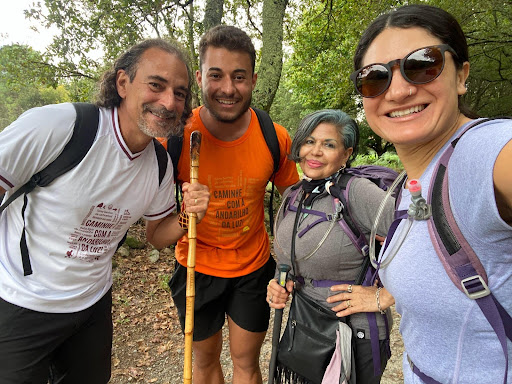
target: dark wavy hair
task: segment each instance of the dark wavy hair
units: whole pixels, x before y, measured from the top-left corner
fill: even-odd
[[[360,39],[354,55],[354,69],[357,70],[362,67],[362,60],[373,40],[386,28],[410,28],[417,27],[422,28],[429,32],[432,36],[437,37],[442,43],[447,44],[456,51],[456,55],[453,59],[457,68],[461,69],[464,62],[469,61],[468,45],[463,31],[457,20],[448,12],[440,8],[422,4],[416,4],[403,6],[392,11],[381,15],[373,21],[370,25],[364,32]],[[478,115],[465,105],[460,95],[458,99],[460,112],[470,118],[477,118]]]
[[[292,161],[299,162],[301,159],[299,154],[302,146],[319,124],[324,123],[328,123],[334,125],[343,140],[344,149],[353,148],[353,152],[347,161],[346,167],[350,167],[351,161],[355,159],[358,153],[359,131],[359,127],[355,120],[343,111],[336,109],[324,109],[306,115],[301,121],[293,138],[289,157]]]
[[[116,78],[119,70],[123,70],[128,74],[131,83],[136,75],[140,59],[146,50],[153,48],[157,48],[174,56],[184,63],[186,66],[189,80],[187,89],[191,90],[192,78],[188,57],[177,43],[159,38],[145,40],[133,46],[123,53],[114,63],[113,67],[104,73],[99,83],[99,90],[96,99],[96,105],[107,108],[119,107],[122,99],[117,92]],[[185,106],[181,121],[183,126],[191,113],[192,109],[191,104],[192,93],[188,92],[185,102]]]
[[[249,54],[251,61],[253,73],[255,69],[256,52],[253,44],[249,36],[245,32],[238,28],[233,26],[219,25],[208,30],[201,38],[199,44],[199,50],[200,68],[202,71],[202,65],[208,47],[224,48],[230,51],[237,51]]]

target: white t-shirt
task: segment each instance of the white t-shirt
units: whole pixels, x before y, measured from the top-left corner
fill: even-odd
[[[22,195],[0,215],[0,296],[5,300],[19,306],[42,312],[65,313],[80,311],[96,303],[109,289],[112,283],[111,259],[119,242],[129,227],[141,217],[152,220],[163,218],[176,209],[171,162],[169,156],[166,174],[160,186],[158,164],[153,142],[136,155],[130,151],[123,139],[119,128],[117,110],[100,108],[98,133],[92,146],[82,161],[74,168],[55,180],[47,187],[34,189],[28,196],[25,218],[27,242],[33,274],[24,277],[20,249],[20,241],[23,224],[21,212],[23,201]],[[23,114],[0,134],[0,185],[10,193],[23,185],[34,174],[43,169],[58,156],[72,135],[76,114],[73,104],[67,103],[32,109]]]

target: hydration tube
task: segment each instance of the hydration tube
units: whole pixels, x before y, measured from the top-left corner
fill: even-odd
[[[388,189],[386,194],[379,207],[372,227],[370,236],[369,253],[370,260],[374,268],[377,268],[377,260],[375,254],[375,238],[378,225],[383,212],[386,205],[387,201],[393,192],[403,180],[406,175],[406,171],[404,169],[399,175]]]
[[[335,213],[331,221],[330,220],[330,225],[322,238],[319,242],[314,250],[307,255],[303,257],[296,259],[299,260],[307,260],[313,256],[319,249],[325,241],[337,222],[341,216],[341,212],[344,208],[342,203],[335,197]],[[284,251],[284,249],[279,243],[277,232],[277,222],[283,208],[285,200],[283,201],[277,213],[276,218],[274,222],[274,242],[278,247]]]
[[[432,216],[431,207],[421,195],[421,183],[416,179],[412,179],[407,183],[409,191],[411,195],[411,203],[408,209],[408,216],[405,224],[405,228],[402,229],[398,238],[388,252],[388,256],[380,262],[380,268],[385,268],[393,259],[396,255],[410,231],[412,225],[415,220],[426,220]],[[378,268],[378,264],[375,255],[375,241],[376,229],[386,202],[393,190],[392,188],[396,187],[395,183],[400,179],[400,182],[405,172],[405,171],[399,175],[386,195],[379,208],[376,219],[372,228],[370,240],[370,261],[375,268]],[[391,242],[391,239],[386,240]]]
[[[343,206],[339,199],[336,198],[334,199],[336,208],[335,213],[331,221],[331,223],[328,229],[320,241],[315,249],[308,255],[296,260],[307,260],[313,256],[318,250],[325,241],[337,222],[339,220]]]

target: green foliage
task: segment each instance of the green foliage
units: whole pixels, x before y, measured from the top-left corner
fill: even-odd
[[[33,84],[38,84],[42,86],[49,86],[56,87],[58,84],[56,78],[55,73],[51,67],[45,64],[45,59],[39,52],[26,45],[13,44],[0,47],[0,82],[10,87],[13,91],[17,91],[28,83]]]
[[[32,108],[47,104],[52,104],[64,102],[69,100],[69,95],[65,87],[57,84],[54,73],[48,66],[44,65],[42,55],[38,52],[27,46],[14,44],[6,46],[0,47],[0,88],[0,130],[6,127],[25,111]]]
[[[387,142],[373,132],[365,120],[358,124],[360,133],[359,148],[359,154],[375,153],[377,157],[384,154],[393,147],[392,143]]]
[[[340,0],[334,0],[327,2],[318,2],[310,0],[302,3],[302,22],[298,25],[292,43],[293,53],[290,60],[289,73],[290,82],[293,84],[294,96],[307,110],[316,110],[324,108],[339,108],[350,114],[355,115],[357,111],[354,101],[352,85],[348,81],[349,75],[352,71],[352,56],[360,34],[368,22],[383,9],[387,8],[386,4],[395,4],[395,1],[367,2],[360,2]]]
[[[168,285],[171,278],[171,275],[169,274],[161,274],[159,275],[158,276],[158,284],[161,289],[165,291],[170,291],[169,285]]]
[[[279,88],[274,98],[273,93],[279,79],[279,75],[270,70],[264,70],[259,73],[259,85],[254,101],[267,108],[269,100],[273,100],[271,112],[273,118],[293,132],[301,118],[309,112],[324,108],[340,108],[361,121],[361,145],[381,155],[391,147],[370,132],[363,119],[361,99],[355,95],[348,76],[353,71],[352,56],[361,33],[378,14],[407,3],[426,3],[442,7],[456,16],[467,36],[470,49],[471,70],[465,99],[470,106],[482,115],[491,116],[511,113],[512,103],[512,2],[505,0],[469,0],[462,2],[450,0],[387,0],[375,1],[331,0],[327,1],[301,0],[287,3],[282,29],[285,41],[285,53],[290,56],[285,59]],[[27,84],[34,90],[54,88],[59,84],[64,86],[71,101],[91,101],[94,93],[94,84],[105,67],[127,47],[144,38],[152,36],[171,37],[183,43],[187,48],[193,61],[193,68],[197,68],[196,44],[204,30],[203,22],[218,22],[220,15],[205,15],[205,9],[211,7],[222,12],[222,23],[236,25],[246,30],[260,49],[263,32],[262,27],[270,16],[276,18],[270,25],[283,22],[277,12],[263,18],[264,0],[248,2],[241,0],[208,0],[204,2],[165,0],[45,0],[35,3],[26,13],[29,18],[44,28],[51,25],[58,28],[60,32],[44,55],[22,46],[2,47],[0,54],[0,93],[5,99],[0,104],[1,126],[23,107],[14,108],[15,100],[28,104],[48,101],[36,91],[29,95]],[[265,66],[261,64],[257,68],[279,68],[279,56],[272,51]],[[266,71],[274,79],[267,84],[264,80]],[[54,100],[61,100],[63,96],[52,95]]]
[[[380,156],[375,153],[371,153],[363,155],[358,155],[354,161],[352,162],[352,166],[365,165],[379,165],[388,167],[393,169],[399,171],[403,170],[403,166],[398,156],[395,152],[387,152]]]
[[[339,108],[361,121],[361,152],[375,151],[378,156],[392,147],[372,133],[363,119],[361,98],[355,95],[348,76],[353,70],[352,58],[360,35],[376,16],[393,8],[409,3],[425,3],[441,7],[454,15],[459,21],[467,36],[470,52],[471,72],[467,83],[468,91],[465,100],[470,107],[484,116],[509,115],[512,107],[512,2],[500,0],[470,0],[462,2],[456,2],[452,0],[413,0],[405,2],[398,0],[369,1],[337,0],[322,2],[310,0],[299,3],[300,21],[291,40],[293,52],[289,61],[284,67],[287,89],[292,90],[292,100],[302,106],[303,112],[325,108]]]
[[[145,242],[142,241],[136,238],[131,236],[127,236],[124,243],[126,245],[130,248],[133,249],[143,249],[145,246]]]
[[[290,82],[286,76],[289,72],[285,70],[270,110],[270,115],[272,116],[273,120],[285,127],[292,137],[296,130],[301,119],[305,114],[305,112],[301,104],[294,99],[293,94],[293,89],[289,88]]]
[[[470,52],[470,59],[471,67],[470,76],[467,83],[468,89],[465,100],[471,108],[483,116],[489,116],[510,115],[512,108],[512,1],[489,1],[485,7],[481,4],[475,4],[470,8],[466,6],[461,8],[459,19],[467,36]]]

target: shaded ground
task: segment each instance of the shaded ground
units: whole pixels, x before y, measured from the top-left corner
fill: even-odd
[[[173,251],[160,252],[160,258],[155,262],[149,261],[150,246],[140,249],[131,249],[128,257],[117,254],[114,258],[113,317],[114,327],[114,341],[112,361],[112,384],[139,383],[174,384],[182,383],[183,357],[183,337],[167,284],[173,270],[174,262]],[[395,324],[391,337],[391,346],[393,355],[386,369],[382,383],[391,384],[403,382],[401,363],[401,355],[403,347],[398,331],[399,316],[394,312]],[[271,330],[265,340],[260,361],[265,384],[267,381],[268,367],[271,351]],[[224,331],[225,341],[221,358],[227,383],[231,383],[232,369],[227,342],[227,331]],[[143,226],[132,226],[130,234],[144,240]],[[271,319],[270,331],[273,324]]]

